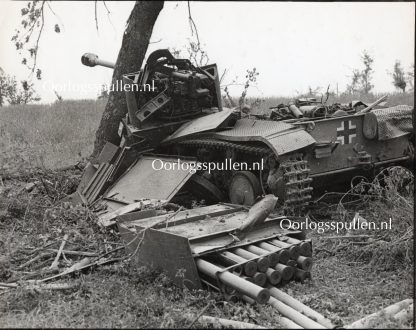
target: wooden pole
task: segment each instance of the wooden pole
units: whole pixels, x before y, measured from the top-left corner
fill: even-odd
[[[413,299],[406,299],[394,304],[387,307],[378,312],[369,315],[346,326],[345,329],[354,329],[371,328],[371,325],[373,322],[381,317],[385,316],[389,317],[394,315],[406,308],[413,303]]]
[[[303,329],[303,327],[297,324],[291,320],[285,317],[281,316],[280,315],[279,322],[283,329]],[[251,305],[255,304],[255,301],[249,297],[245,295],[243,295],[242,298],[243,300]]]
[[[269,289],[271,295],[275,298],[308,317],[314,320],[322,326],[326,328],[333,328],[335,327],[330,320],[326,318],[321,314],[312,309],[284,292],[274,287],[269,285],[267,288]]]
[[[403,309],[394,315],[393,318],[401,323],[401,324],[406,323],[413,319],[413,313],[414,309],[413,307],[413,303],[406,307],[408,308]]]
[[[203,315],[199,317],[199,321],[200,323],[204,323],[211,324],[214,328],[218,328],[229,327],[235,329],[266,329],[266,328],[255,324],[232,320],[221,318],[214,317],[210,316]]]
[[[312,329],[327,329],[324,326],[316,322],[289,306],[285,304],[273,297],[270,297],[268,304],[274,307],[277,311],[297,324],[305,328]]]
[[[357,114],[366,113],[370,111],[376,106],[380,103],[384,101],[388,98],[388,95],[385,95],[381,97],[373,103],[368,106],[359,112],[357,112]]]

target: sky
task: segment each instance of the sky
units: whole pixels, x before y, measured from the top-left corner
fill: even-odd
[[[409,2],[190,2],[191,12],[198,29],[200,40],[210,59],[210,63],[217,63],[220,71],[228,70],[223,83],[244,82],[246,70],[255,67],[259,74],[256,87],[250,88],[248,96],[291,96],[308,91],[309,86],[313,88],[320,87],[323,93],[329,84],[331,90],[344,91],[354,68],[362,69],[360,56],[365,49],[374,59],[374,69],[373,80],[375,92],[394,92],[390,73],[396,60],[400,60],[406,72],[414,62],[415,52],[415,2]],[[135,2],[106,2],[110,15],[106,10],[102,2],[98,2],[98,32],[94,18],[94,2],[61,1],[50,3],[55,15],[47,7],[44,32],[40,41],[38,63],[43,72],[43,79],[36,82],[35,87],[43,102],[53,102],[56,98],[54,89],[65,99],[96,98],[101,85],[110,83],[113,70],[101,67],[84,67],[79,60],[84,52],[97,53],[100,58],[112,61],[116,60],[126,22]],[[189,24],[187,2],[166,2],[156,22],[147,55],[158,48],[184,49],[190,40],[194,40]],[[15,76],[19,79],[28,79],[29,71],[22,64],[13,44],[10,40],[21,20],[20,11],[26,2],[0,1],[0,66],[7,73]],[[242,86],[231,86],[232,95],[241,94]],[[55,23],[61,26],[61,34],[54,33]]]

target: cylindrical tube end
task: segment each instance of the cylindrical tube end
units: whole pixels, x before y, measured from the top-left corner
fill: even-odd
[[[255,284],[260,286],[263,287],[266,285],[267,281],[267,277],[265,273],[260,272],[256,272],[253,276],[254,282]]]
[[[294,269],[293,267],[284,265],[279,263],[275,267],[276,270],[279,271],[282,277],[282,280],[286,280],[287,281],[291,279],[293,277],[294,273]]]
[[[249,261],[243,265],[244,273],[247,276],[253,276],[257,271],[257,263],[253,261]]]
[[[313,263],[312,258],[301,256],[297,259],[297,265],[303,270],[307,272],[308,272],[311,270]]]
[[[281,250],[277,252],[277,253],[279,257],[279,262],[283,264],[285,264],[289,261],[290,257],[290,255],[288,251],[284,249]]]
[[[266,271],[266,275],[269,282],[273,285],[274,285],[278,284],[281,280],[282,279],[281,275],[278,271],[271,268],[270,268]]]
[[[266,270],[270,267],[270,263],[268,258],[264,257],[257,259],[257,265],[258,271],[262,272],[266,272]]]

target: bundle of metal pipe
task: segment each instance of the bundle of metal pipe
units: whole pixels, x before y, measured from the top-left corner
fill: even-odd
[[[229,249],[211,253],[203,257],[199,257],[195,260],[197,268],[203,277],[215,288],[221,291],[226,295],[233,298],[245,295],[261,303],[267,302],[267,292],[261,290],[262,287],[273,287],[277,284],[284,284],[292,280],[303,282],[310,277],[310,273],[312,266],[312,247],[310,242],[301,240],[286,236],[280,236],[275,238],[254,242],[251,244],[235,247],[230,247]],[[275,302],[274,305],[280,305]]]
[[[240,293],[248,296],[256,301],[261,304],[265,303],[270,299],[270,294],[268,290],[246,280],[236,275],[213,264],[202,259],[197,258],[195,261],[197,268],[200,272],[213,279],[217,279],[223,284],[237,290]]]
[[[282,320],[286,328],[334,328],[333,324],[323,316],[304,305],[275,287],[279,283],[284,284],[291,280],[303,281],[309,277],[312,266],[312,248],[311,243],[284,236],[276,238],[232,248],[228,251],[223,251],[209,255],[217,264],[205,260],[200,257],[195,260],[199,272],[205,276],[211,278],[211,283],[216,283],[217,288],[224,292],[227,297],[239,297],[249,302],[268,303],[278,310],[283,315]]]
[[[271,296],[268,303],[276,309],[282,316],[279,320],[284,328],[291,329],[301,329],[305,328],[310,329],[331,329],[336,327],[331,322],[331,321],[323,316],[292,297],[272,286],[268,286]],[[251,304],[256,303],[253,299],[243,294],[242,299]]]
[[[321,327],[328,328],[335,328],[335,326],[330,320],[326,318],[321,314],[315,311],[294,298],[280,290],[270,285],[266,288],[268,288],[272,297],[273,297],[282,303],[285,304],[300,313],[320,324]],[[295,321],[296,323],[301,324]]]

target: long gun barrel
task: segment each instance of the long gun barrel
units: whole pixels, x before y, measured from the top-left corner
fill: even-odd
[[[82,55],[81,60],[82,64],[88,66],[93,67],[97,65],[106,67],[115,69],[113,68],[115,67],[115,63],[99,59],[99,57],[95,54],[90,53],[86,53]]]

